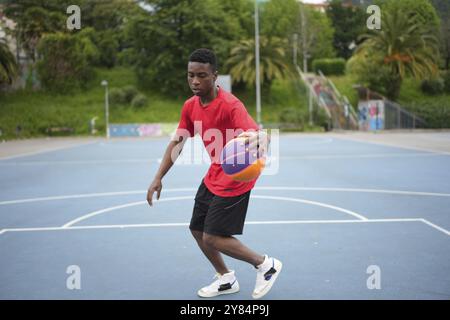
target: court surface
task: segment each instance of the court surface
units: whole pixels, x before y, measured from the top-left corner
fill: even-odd
[[[263,299],[450,299],[450,152],[420,148],[405,148],[338,135],[307,135],[292,134],[280,136],[277,175],[262,175],[253,191],[243,235],[237,237],[256,251],[274,256],[283,261],[283,270],[273,288]],[[162,197],[151,209],[145,201],[146,193],[167,144],[168,138],[149,139],[87,140],[63,148],[42,152],[38,149],[23,155],[3,157],[0,162],[0,299],[197,299],[196,290],[212,281],[214,271],[197,246],[188,229],[195,193],[208,167],[207,163],[175,165],[164,179]],[[226,257],[229,268],[236,271],[241,289],[237,294],[218,297],[218,299],[251,299],[255,278],[254,268],[243,262]],[[436,135],[443,145],[450,145],[450,132]]]

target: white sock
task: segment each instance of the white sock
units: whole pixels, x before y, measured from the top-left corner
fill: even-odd
[[[232,282],[236,279],[235,275],[234,270],[233,270],[226,273],[221,276],[221,279],[226,282]]]
[[[259,270],[264,270],[269,269],[270,264],[270,260],[268,256],[269,255],[265,255],[265,258],[262,264],[258,265],[257,268]]]

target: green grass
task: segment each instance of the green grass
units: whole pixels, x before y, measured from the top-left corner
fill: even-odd
[[[54,95],[46,93],[40,93],[24,91],[18,91],[0,98],[1,103],[0,112],[0,125],[3,135],[1,137],[6,139],[14,137],[16,127],[19,126],[23,129],[19,137],[44,136],[47,128],[52,127],[70,127],[75,129],[75,134],[82,134],[88,132],[88,121],[95,116],[102,117],[103,103],[102,88],[90,90],[84,94],[62,95]],[[100,123],[104,123],[103,119],[100,119]]]
[[[305,90],[303,86],[299,86],[294,80],[277,80],[273,82],[270,92],[265,91],[262,87],[261,94],[261,119],[263,123],[277,123],[281,114],[284,110],[292,108],[306,110],[307,106],[307,98]],[[255,89],[252,88],[233,92],[244,104],[252,117],[256,120],[256,96]]]
[[[99,84],[103,80],[107,80],[110,88],[122,88],[129,85],[139,88],[133,69],[118,67],[113,69],[97,69],[94,77],[89,83],[87,90],[63,94],[58,94],[41,91],[34,92],[25,90],[21,90],[11,93],[0,93],[0,128],[2,132],[1,139],[9,139],[47,136],[46,128],[55,127],[67,127],[75,129],[73,135],[90,135],[89,122],[93,117],[97,117],[96,126],[99,135],[103,135],[105,126],[104,88]],[[134,108],[129,105],[118,105],[110,104],[110,123],[137,123],[178,122],[184,99],[175,99],[166,97],[156,92],[140,90],[148,97],[148,105],[141,108]],[[262,123],[278,123],[280,116],[286,109],[293,108],[306,111],[307,100],[304,89],[292,80],[274,81],[270,92],[262,91]],[[250,114],[256,119],[255,90],[244,89],[233,93],[244,102]],[[16,135],[16,126],[22,127],[20,135]],[[310,131],[318,128],[305,128]]]
[[[100,134],[104,133],[105,123],[104,89],[100,84],[101,80],[106,79],[109,84],[109,88],[122,87],[129,85],[138,86],[133,70],[124,68],[116,68],[109,70],[97,70],[95,78],[91,80],[87,90],[73,92],[69,94],[57,94],[41,91],[36,92],[24,90],[0,95],[0,128],[2,132],[2,139],[22,138],[47,136],[46,129],[50,127],[73,127],[75,135],[88,135],[90,118],[97,117],[96,127]],[[133,108],[129,106],[110,105],[110,123],[151,122],[176,122],[179,118],[179,113],[183,101],[174,100],[161,97],[157,94],[143,91],[149,99],[148,106],[141,108]],[[20,136],[16,135],[16,126],[22,127]]]
[[[328,77],[334,84],[341,94],[347,96],[347,97],[354,108],[357,110],[358,100],[358,96],[357,91],[352,87],[357,84],[358,84],[357,80],[353,77],[351,75],[348,75],[344,76],[330,76]]]

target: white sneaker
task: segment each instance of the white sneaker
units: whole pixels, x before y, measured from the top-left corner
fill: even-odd
[[[256,285],[252,295],[253,299],[258,299],[262,297],[267,294],[273,285],[282,269],[282,265],[281,261],[271,257],[265,255],[265,259],[263,263],[257,267]]]
[[[218,273],[213,277],[218,279],[208,286],[201,288],[197,293],[199,296],[204,298],[213,297],[224,294],[228,294],[235,293],[239,291],[239,284],[235,276],[234,270],[222,275]]]

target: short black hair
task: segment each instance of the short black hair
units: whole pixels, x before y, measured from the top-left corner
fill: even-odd
[[[214,52],[211,50],[204,48],[194,50],[189,57],[189,62],[209,63],[212,67],[213,72],[217,71],[217,58]]]

